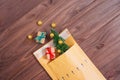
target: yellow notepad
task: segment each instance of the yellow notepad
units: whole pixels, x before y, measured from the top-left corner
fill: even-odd
[[[39,62],[47,72],[53,80],[107,80],[104,77],[91,61],[79,46],[75,41],[70,33],[66,28],[65,30],[59,35],[65,39],[65,41],[70,47],[67,51],[58,57],[53,60],[54,61],[48,62],[50,61],[46,59],[45,52],[45,48],[48,47],[54,46],[53,44],[53,40],[52,40],[42,47],[36,51],[34,52],[34,56],[36,57]]]

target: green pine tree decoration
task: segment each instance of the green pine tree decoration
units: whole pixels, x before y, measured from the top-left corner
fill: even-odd
[[[51,30],[50,37],[53,38],[53,42],[56,48],[58,53],[62,54],[63,53],[70,48],[69,47],[67,44],[66,44],[64,39],[60,36],[59,37],[59,33],[57,32],[52,28]]]

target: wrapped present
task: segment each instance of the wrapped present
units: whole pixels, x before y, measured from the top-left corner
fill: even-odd
[[[55,58],[55,48],[53,47],[47,47],[46,50],[47,59],[52,60]]]
[[[35,41],[38,43],[44,44],[45,43],[46,33],[47,32],[42,32],[38,31],[36,38],[35,36]]]
[[[76,42],[70,33],[66,28],[60,35],[60,36],[64,38],[65,42],[70,48],[62,54],[56,58],[54,60],[50,61],[49,60],[45,58],[46,54],[45,48],[52,46],[54,47],[54,45],[53,40],[52,40],[39,49],[33,53],[35,57],[36,57],[39,62],[47,72],[50,76],[52,79],[53,80],[106,80],[105,78],[92,62],[87,56],[85,53]]]

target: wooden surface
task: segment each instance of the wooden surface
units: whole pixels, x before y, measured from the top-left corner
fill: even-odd
[[[38,31],[45,31],[49,32],[50,26],[49,26],[51,22],[56,22],[57,24],[57,28],[56,28],[59,32],[63,30],[64,28],[68,28],[78,43],[93,62],[108,80],[119,80],[120,78],[120,0],[28,0],[0,0],[0,80],[51,80],[50,78],[44,70],[39,64],[33,55],[33,52],[42,46],[44,45],[41,45],[37,44],[33,41],[27,39],[26,36],[31,33],[34,34]],[[39,27],[36,25],[36,21],[40,19],[44,22],[43,26]],[[48,38],[46,42],[49,41]]]

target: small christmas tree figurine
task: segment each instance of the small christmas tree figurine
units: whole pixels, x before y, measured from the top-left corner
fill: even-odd
[[[58,53],[62,54],[63,53],[70,48],[69,47],[67,44],[66,44],[64,39],[60,36],[58,35],[60,34],[53,29],[51,29],[50,37],[53,38],[53,42],[56,48]]]

